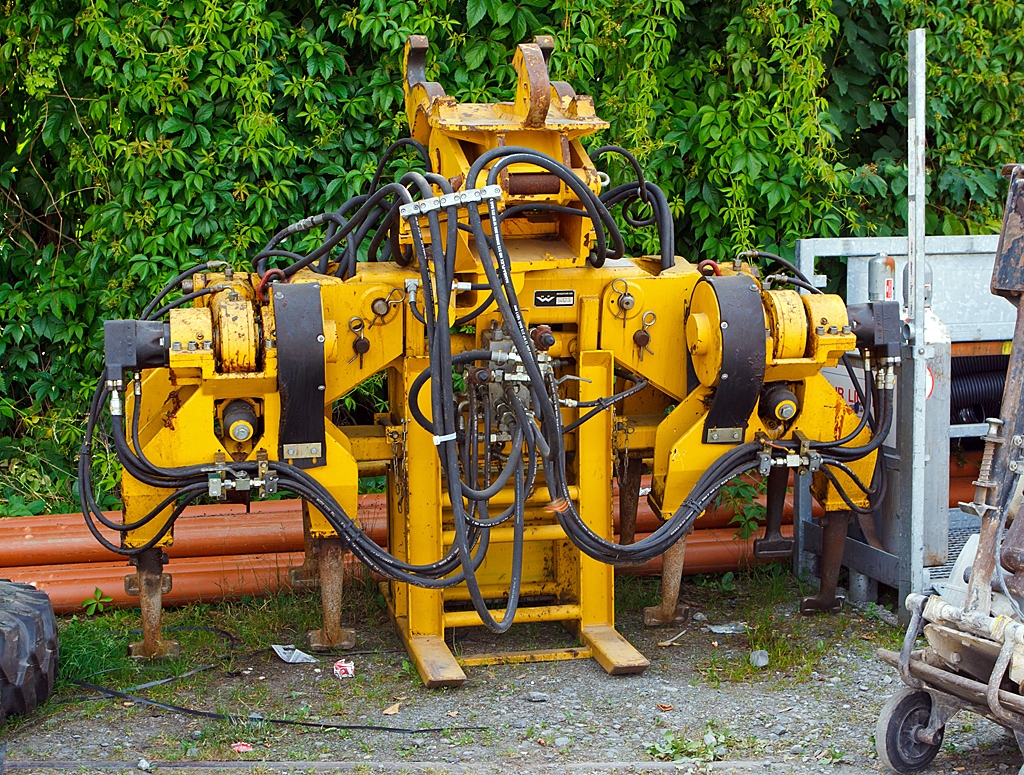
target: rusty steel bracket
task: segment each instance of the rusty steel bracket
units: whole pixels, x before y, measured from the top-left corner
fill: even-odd
[[[342,538],[314,538],[314,546],[317,557],[323,618],[323,625],[321,629],[307,633],[307,644],[311,650],[321,652],[355,647],[355,630],[341,627],[341,617],[345,547]]]
[[[663,556],[661,601],[659,605],[646,607],[643,612],[644,626],[653,627],[684,623],[689,618],[689,607],[678,601],[682,573],[685,559],[686,537],[684,536],[669,548]]]
[[[770,469],[767,479],[766,512],[766,526],[765,537],[754,540],[753,549],[755,557],[762,559],[786,559],[792,556],[794,541],[782,535],[781,530],[786,491],[789,477],[789,467],[775,466]]]
[[[841,609],[844,599],[837,597],[836,593],[851,512],[847,511],[826,512],[821,518],[822,542],[820,577],[820,586],[818,595],[801,599],[800,612],[805,615],[821,612],[836,612]]]
[[[124,577],[124,589],[127,596],[138,597],[140,593],[139,579],[137,574],[129,574]],[[166,595],[171,592],[173,583],[173,578],[171,574],[161,573],[161,594]]]
[[[911,614],[911,619],[905,633],[898,661],[898,670],[902,679],[907,686],[914,688],[920,688],[924,685],[920,680],[912,676],[910,669],[911,656],[918,637],[921,633],[923,626],[923,607],[926,600],[922,595],[910,595],[906,601],[906,605]]]
[[[1009,299],[1014,303],[1024,290],[1024,165],[1004,165],[1002,173],[1009,181],[1003,220],[990,287],[993,294]]]
[[[936,745],[941,744],[945,727],[949,720],[959,711],[969,707],[969,703],[944,692],[929,688],[926,688],[932,699],[931,712],[927,727],[917,730],[916,735],[917,740],[928,745]]]
[[[143,659],[176,658],[180,653],[180,647],[177,641],[163,640],[161,636],[163,581],[163,567],[168,558],[159,547],[142,550],[133,562],[136,566],[137,585],[139,592],[139,605],[141,614],[143,641],[130,644],[129,649],[130,656]]]

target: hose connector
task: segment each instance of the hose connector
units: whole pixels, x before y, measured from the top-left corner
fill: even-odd
[[[110,415],[113,417],[124,417],[124,408],[121,396],[121,389],[118,387],[110,391],[109,407]]]

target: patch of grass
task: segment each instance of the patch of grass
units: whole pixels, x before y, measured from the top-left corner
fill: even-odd
[[[639,611],[645,607],[657,605],[660,600],[660,577],[636,576],[618,576],[615,580],[615,602],[616,614],[620,615],[626,612]]]
[[[765,609],[748,619],[751,650],[766,650],[769,655],[769,665],[766,670],[786,672],[799,679],[806,679],[832,645],[832,641],[815,637],[806,620],[794,617],[782,617],[772,610]],[[746,658],[741,664],[741,668],[732,680],[743,680],[758,672]]]
[[[732,735],[729,729],[712,719],[703,730],[694,735],[673,730],[666,730],[661,741],[653,744],[647,748],[647,753],[656,760],[671,761],[713,762],[722,758],[722,747],[728,749],[732,742]]]
[[[127,628],[120,623],[127,619],[123,614],[129,612],[117,612],[122,615],[84,618],[75,615],[61,622],[59,629],[60,649],[59,677],[62,681],[75,680],[98,680],[98,676],[110,673],[134,672],[135,666],[127,653],[128,643]]]
[[[707,577],[698,581],[705,591],[704,602],[713,621],[718,616],[746,622],[748,626],[746,647],[728,653],[723,650],[710,651],[696,667],[704,681],[716,687],[723,681],[747,681],[780,673],[797,680],[806,680],[817,666],[821,659],[839,640],[849,621],[845,614],[804,617],[794,614],[795,604],[804,591],[796,578],[781,564],[768,564],[737,573],[724,585],[713,577]],[[764,650],[769,653],[769,666],[763,669],[754,668],[749,661],[749,651]],[[726,641],[731,646],[739,645]]]

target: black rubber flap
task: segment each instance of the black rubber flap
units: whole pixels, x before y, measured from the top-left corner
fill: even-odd
[[[735,444],[741,443],[750,417],[754,410],[763,384],[766,362],[766,342],[765,321],[761,297],[756,280],[745,275],[704,277],[702,281],[710,284],[715,292],[721,313],[722,363],[720,379],[705,421],[704,430],[704,443]]]
[[[322,308],[319,285],[314,283],[272,284],[278,356],[278,388],[281,404],[279,435],[280,444],[279,458],[303,469],[325,465],[325,361]]]

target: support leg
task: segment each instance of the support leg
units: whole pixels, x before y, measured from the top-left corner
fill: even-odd
[[[619,482],[619,525],[620,539],[619,543],[625,545],[634,543],[635,537],[635,532],[643,465],[642,458],[631,458],[623,452],[619,452],[623,456],[621,468],[622,477]]]
[[[802,599],[800,608],[802,614],[807,614],[822,611],[834,612],[840,608],[842,600],[836,598],[836,592],[851,511],[827,512],[821,517],[822,539],[822,550],[820,568],[820,587],[817,595]]]
[[[314,538],[319,572],[323,619],[322,629],[307,633],[307,645],[314,651],[326,651],[352,648],[355,644],[355,634],[353,629],[341,627],[341,612],[344,566],[344,545],[341,538]]]
[[[645,608],[643,616],[645,626],[652,627],[685,622],[689,614],[688,606],[678,602],[682,571],[684,566],[686,537],[684,536],[668,549],[663,556],[663,566],[660,605]]]
[[[770,469],[767,479],[766,518],[766,532],[764,537],[754,541],[753,549],[755,557],[762,559],[789,559],[792,555],[794,540],[782,537],[781,528],[790,468],[775,466]]]
[[[132,657],[149,659],[170,657],[175,659],[180,653],[179,643],[175,641],[166,641],[161,638],[162,600],[164,582],[163,575],[164,554],[160,547],[154,547],[141,552],[136,559],[136,573],[142,622],[143,641],[129,645],[129,652]]]
[[[319,575],[314,543],[311,533],[311,526],[308,502],[302,499],[302,509],[304,540],[304,550],[303,565],[289,569],[290,581],[293,589],[300,591],[310,591],[316,589],[319,584]]]

